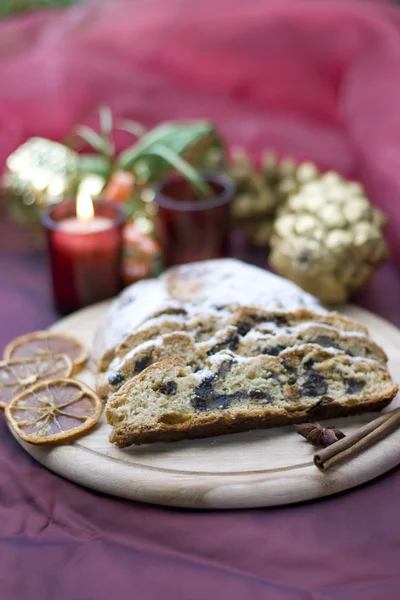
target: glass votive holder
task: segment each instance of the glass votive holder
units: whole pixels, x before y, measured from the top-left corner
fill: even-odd
[[[93,202],[94,214],[90,219],[80,220],[76,217],[76,201],[67,201],[49,208],[42,216],[42,222],[47,234],[54,307],[60,312],[66,314],[83,307],[115,296],[122,289],[121,266],[123,239],[122,231],[126,218],[124,206],[119,204],[100,201]]]
[[[190,184],[185,178],[179,175],[172,175],[161,179],[155,189],[155,201],[157,205],[157,233],[163,255],[164,265],[168,266],[204,260],[229,256],[230,218],[230,204],[235,192],[235,186],[232,180],[221,174],[204,174],[204,178],[215,193],[212,197],[203,199],[197,197]]]

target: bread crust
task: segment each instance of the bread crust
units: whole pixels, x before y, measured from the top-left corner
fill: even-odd
[[[115,428],[110,436],[110,442],[121,448],[127,447],[133,444],[138,445],[159,442],[172,442],[187,439],[192,439],[219,436],[252,430],[273,428],[317,420],[324,420],[360,414],[367,412],[375,412],[380,411],[388,405],[396,394],[398,387],[388,397],[375,398],[367,403],[344,406],[337,402],[333,402],[323,407],[312,417],[305,411],[301,411],[290,414],[270,414],[266,415],[254,414],[233,418],[228,415],[197,417],[195,425],[182,424],[174,425],[159,424],[148,429],[135,427],[134,431],[129,427]]]

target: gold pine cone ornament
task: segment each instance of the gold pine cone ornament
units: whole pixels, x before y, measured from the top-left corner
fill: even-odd
[[[360,184],[346,181],[335,172],[328,172],[318,179],[306,182],[293,193],[278,212],[273,229],[269,261],[275,271],[291,280],[307,291],[316,296],[323,302],[330,304],[342,303],[365,285],[376,268],[388,255],[388,250],[383,234],[383,229],[386,219],[382,212],[370,204]]]
[[[276,213],[290,194],[295,192],[303,184],[319,177],[320,173],[313,163],[307,162],[297,165],[290,157],[279,160],[273,151],[266,151],[263,155],[260,166],[256,166],[246,151],[242,148],[237,148],[232,151],[231,162],[228,170],[236,186],[236,194],[232,204],[232,217],[235,224],[240,225],[247,231],[249,238],[254,245],[261,247],[269,245]]]
[[[267,155],[261,168],[256,167],[249,156],[243,148],[237,148],[232,153],[232,161],[229,169],[229,173],[236,185],[236,194],[232,206],[232,216],[235,222],[244,223],[256,220],[259,222],[260,217],[272,217],[276,210],[278,204],[278,200],[273,187],[277,178],[277,170],[275,157],[272,153]]]

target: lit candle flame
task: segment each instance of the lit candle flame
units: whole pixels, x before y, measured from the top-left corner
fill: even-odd
[[[82,191],[77,194],[76,213],[78,220],[86,221],[91,220],[94,216],[94,209],[92,200],[89,194],[86,193]]]

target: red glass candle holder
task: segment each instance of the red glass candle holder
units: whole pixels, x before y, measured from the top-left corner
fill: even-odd
[[[157,231],[164,259],[164,264],[168,266],[209,259],[225,257],[229,255],[230,213],[230,204],[235,192],[235,185],[229,178],[219,174],[207,174],[203,176],[215,193],[213,197],[199,200],[188,182],[183,176],[175,175],[162,179],[155,188],[155,200],[158,206],[157,221]]]
[[[46,230],[48,243],[54,305],[59,312],[65,314],[99,301],[115,296],[121,289],[122,229],[127,217],[123,205],[100,201],[94,202],[94,218],[80,231],[69,224],[75,225],[76,203],[72,201],[59,204],[46,211],[42,217],[42,223]]]

